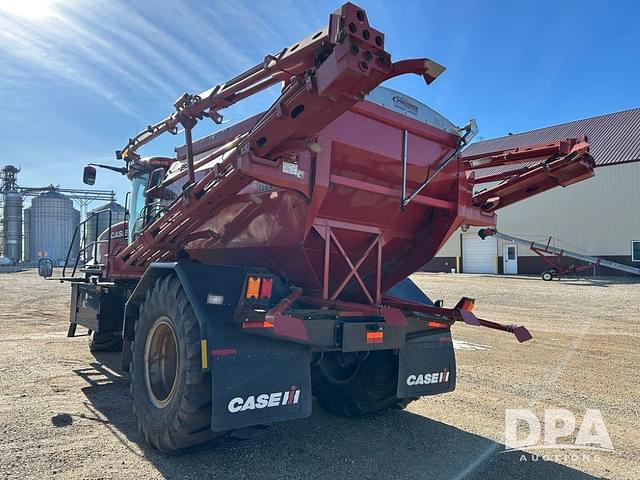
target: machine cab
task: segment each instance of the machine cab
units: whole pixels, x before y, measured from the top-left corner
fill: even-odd
[[[96,167],[106,168],[127,175],[131,182],[131,187],[128,204],[129,218],[126,235],[129,244],[134,241],[144,228],[161,216],[165,209],[178,195],[172,190],[162,187],[162,183],[171,164],[173,159],[162,157],[147,157],[132,162],[125,168],[94,164],[90,164],[85,167],[83,174],[83,183],[93,185],[96,179]]]
[[[130,244],[137,237],[146,226],[152,223],[160,217],[168,206],[177,198],[178,194],[174,189],[179,188],[179,184],[166,188],[162,184],[173,159],[161,157],[143,158],[131,166],[128,175],[132,183],[130,197],[130,219],[128,231],[128,240]]]

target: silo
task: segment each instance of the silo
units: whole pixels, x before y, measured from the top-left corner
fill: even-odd
[[[74,208],[72,200],[55,191],[49,191],[32,199],[29,217],[29,237],[30,257],[32,261],[45,256],[51,259],[57,264],[64,261],[76,227],[80,219],[80,212]],[[69,259],[75,259],[78,254],[80,241],[79,234],[76,238]]]
[[[4,256],[5,251],[4,232],[4,214],[5,194],[3,190],[0,190],[0,255]]]
[[[15,261],[20,261],[22,257],[22,196],[16,192],[5,192],[3,220],[3,244],[3,254],[7,257]]]
[[[18,190],[16,179],[20,170],[16,167],[12,165],[5,165],[0,172],[0,248],[4,256],[16,261],[20,261],[22,256],[22,197]]]
[[[30,241],[30,212],[31,208],[29,207],[24,209],[23,210],[23,240],[24,238],[23,247],[23,259],[26,263],[36,259],[31,256]]]
[[[89,211],[87,215],[86,232],[86,244],[87,246],[96,240],[96,223],[97,225],[97,237],[104,231],[109,228],[109,214],[107,210],[111,209],[111,226],[121,222],[125,220],[125,207],[113,201]],[[87,258],[92,258],[93,254],[93,247],[87,251]],[[102,212],[94,216],[93,217],[97,212]]]

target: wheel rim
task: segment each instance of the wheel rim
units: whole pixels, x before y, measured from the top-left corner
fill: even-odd
[[[145,376],[145,383],[150,400],[157,408],[165,408],[171,401],[175,393],[177,382],[177,376],[179,365],[179,358],[176,334],[167,317],[161,316],[155,322],[146,338],[144,354]]]
[[[324,355],[318,366],[323,375],[331,382],[335,384],[347,384],[357,375],[360,370],[361,362],[357,354],[350,353],[348,354],[343,353],[337,354],[328,353]]]

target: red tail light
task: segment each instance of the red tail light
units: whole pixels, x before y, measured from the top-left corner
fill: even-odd
[[[273,279],[271,278],[262,278],[259,297],[261,299],[270,299],[272,292]]]

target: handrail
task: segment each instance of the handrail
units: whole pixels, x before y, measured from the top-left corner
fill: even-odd
[[[83,227],[82,235],[83,247],[79,248],[78,253],[76,257],[70,277],[74,277],[76,273],[81,254],[83,255],[83,261],[86,265],[86,253],[89,248],[93,248],[93,254],[92,258],[97,261],[98,245],[106,242],[104,240],[98,240],[99,235],[104,232],[99,232],[99,221],[101,213],[108,213],[109,217],[109,225],[107,230],[111,230],[112,226],[112,209],[108,208],[91,213],[89,217],[77,224],[68,249],[63,268],[62,277],[66,277],[66,271],[68,267],[71,254],[77,236],[81,227]],[[96,218],[95,227],[95,240],[86,245],[86,225],[92,218]],[[109,235],[106,241],[107,245],[107,252],[111,252],[111,235]]]

